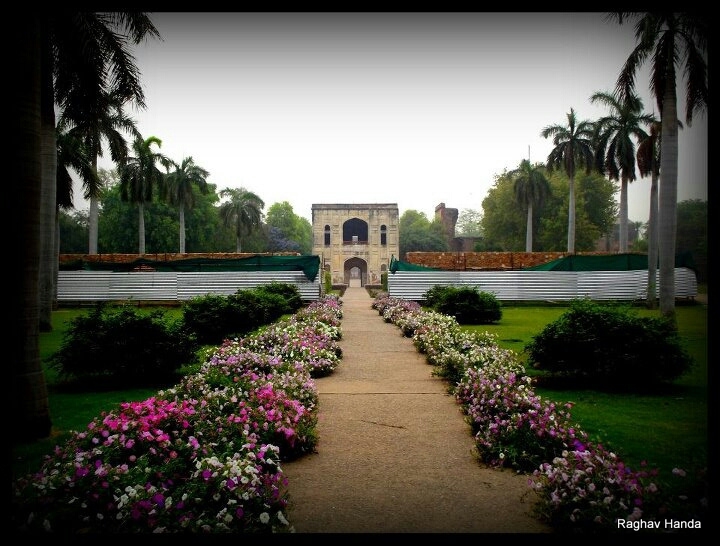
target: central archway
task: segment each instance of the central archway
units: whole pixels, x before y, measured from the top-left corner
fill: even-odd
[[[364,287],[367,283],[368,266],[366,261],[358,257],[354,257],[344,261],[344,284],[347,286],[359,286]]]

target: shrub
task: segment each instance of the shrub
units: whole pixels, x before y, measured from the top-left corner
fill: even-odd
[[[550,379],[571,379],[570,383],[579,387],[588,385],[617,390],[629,389],[636,390],[659,386],[673,381],[689,370],[692,364],[692,359],[682,346],[678,331],[673,321],[664,317],[638,317],[633,315],[631,308],[625,305],[595,303],[586,299],[572,301],[569,310],[555,321],[548,325],[524,347],[528,357],[527,364],[537,370],[547,372]]]
[[[49,365],[58,370],[60,376],[78,382],[92,378],[94,387],[101,386],[103,380],[114,387],[137,387],[171,383],[176,380],[175,372],[182,364],[192,361],[197,346],[195,337],[186,331],[181,321],[167,318],[162,310],[144,312],[129,306],[113,308],[102,302],[90,312],[73,319],[64,337],[61,348],[50,357]]]
[[[195,334],[199,343],[206,345],[222,343],[226,339],[245,335],[264,325],[269,324],[286,314],[291,314],[303,306],[300,294],[296,285],[274,282],[251,289],[241,289],[229,296],[215,295],[198,296],[189,300],[183,304],[183,320],[186,328]]]
[[[226,338],[228,333],[233,331],[236,320],[236,310],[227,296],[215,295],[206,295],[192,298],[184,303],[182,307],[183,319],[186,328],[194,333],[199,343],[204,345],[221,343]]]
[[[267,294],[278,295],[284,300],[284,304],[281,314],[291,314],[303,307],[301,295],[296,285],[289,283],[282,283],[274,281],[268,284],[258,286],[255,291],[262,295]]]
[[[476,288],[465,286],[461,287],[436,285],[429,289],[424,295],[426,306],[440,313],[454,316],[459,324],[487,324],[499,321],[502,316],[500,305],[494,294],[481,291]]]

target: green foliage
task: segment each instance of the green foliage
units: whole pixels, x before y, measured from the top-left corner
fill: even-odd
[[[323,279],[324,281],[324,290],[325,294],[330,294],[332,291],[332,275],[330,271],[326,271],[325,270]]]
[[[293,208],[287,200],[280,203],[274,203],[268,210],[266,217],[266,225],[277,228],[287,240],[297,243],[300,252],[304,254],[309,254],[312,250],[312,226],[306,218],[298,216],[294,213]]]
[[[250,289],[239,290],[230,296],[212,295],[198,296],[185,302],[182,309],[183,321],[186,329],[195,335],[201,345],[220,344],[226,339],[238,336],[241,337],[264,325],[274,322],[285,314],[291,314],[303,305],[296,285],[275,282]]]
[[[597,389],[643,391],[665,385],[677,379],[691,369],[693,360],[683,347],[675,322],[667,317],[636,317],[627,305],[601,304],[585,299],[572,301],[568,311],[548,325],[524,347],[528,357],[527,364],[534,369],[547,372],[550,379],[563,380],[578,388],[591,386]]]
[[[442,314],[454,316],[459,324],[486,324],[498,322],[502,316],[500,303],[492,293],[481,291],[476,288],[465,286],[461,287],[436,285],[429,289],[424,295],[426,306]]]
[[[58,210],[58,214],[60,249],[60,253],[71,254],[83,254],[87,252],[88,246],[88,213],[84,211],[76,211],[71,215],[62,210]]]
[[[381,274],[381,290],[385,292],[389,291],[388,290],[388,272],[386,271]]]
[[[476,251],[520,251],[525,249],[527,216],[525,210],[516,201],[513,173],[505,172],[498,176],[482,202],[483,213],[481,222],[484,240],[476,247]],[[599,237],[613,229],[617,211],[615,200],[616,184],[594,172],[588,175],[583,172],[576,174],[576,228],[575,247],[577,251],[592,251]],[[565,251],[567,243],[569,186],[567,175],[559,170],[546,174],[551,190],[541,205],[533,207],[533,251]]]
[[[60,349],[49,358],[49,366],[57,370],[60,377],[79,384],[91,380],[96,387],[128,388],[172,384],[177,378],[175,374],[178,367],[194,358],[194,352],[197,348],[194,336],[185,330],[180,320],[169,318],[160,310],[145,312],[130,306],[114,307],[101,302],[89,313],[74,318],[65,334]]]
[[[442,226],[439,220],[430,221],[425,214],[414,210],[408,210],[404,212],[399,221],[399,231],[400,235],[399,244],[399,250],[400,256],[405,256],[406,252],[421,251],[429,252],[436,251],[446,251],[448,246]]]

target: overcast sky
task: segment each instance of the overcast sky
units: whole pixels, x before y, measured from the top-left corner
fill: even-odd
[[[633,26],[607,22],[603,13],[200,13],[150,13],[163,41],[152,40],[134,49],[148,108],[130,111],[143,137],[156,136],[162,140],[161,152],[178,162],[188,156],[211,173],[208,180],[219,189],[241,186],[260,195],[267,207],[288,200],[296,214],[311,220],[312,203],[397,203],[401,213],[413,209],[433,218],[436,205],[482,211],[482,201],[500,173],[516,168],[528,155],[533,162],[545,162],[553,143],[539,135],[545,126],[565,123],[572,107],[580,120],[593,120],[608,113],[606,107],[590,104],[590,96],[597,91],[612,91],[622,65],[635,44]],[[707,113],[680,132],[678,199],[707,199]],[[629,220],[647,222],[650,179],[638,179],[629,186]],[[648,69],[643,67],[636,82],[647,113],[657,113],[656,103],[648,91]],[[684,121],[684,92],[679,88],[679,117]],[[114,167],[106,157],[99,166]]]

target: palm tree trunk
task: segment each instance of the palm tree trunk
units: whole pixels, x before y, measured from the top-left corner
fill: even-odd
[[[575,254],[575,216],[576,218],[575,209],[575,184],[574,175],[569,178],[569,200],[568,223],[568,241],[567,250],[568,254]]]
[[[619,253],[626,253],[628,250],[628,181],[626,177],[623,177],[621,181],[620,194],[619,219],[619,246],[618,244]]]
[[[94,255],[98,253],[98,232],[99,210],[99,205],[97,197],[91,195],[89,206],[89,216],[88,220],[89,232],[89,237],[88,254]]]
[[[659,200],[659,297],[660,311],[663,316],[675,319],[675,296],[674,273],[676,246],[677,173],[678,145],[677,101],[674,69],[670,63],[666,81],[663,102],[661,138],[661,158]]]
[[[141,201],[138,205],[139,218],[138,222],[139,234],[139,254],[144,256],[145,252],[145,231],[144,210],[144,206]]]
[[[655,309],[657,306],[657,274],[658,252],[658,177],[653,164],[652,173],[650,199],[650,206],[648,226],[648,276],[646,306],[650,309]]]
[[[89,215],[88,219],[89,237],[88,252],[90,255],[94,255],[98,253],[98,234],[99,212],[99,201],[97,196],[91,193],[89,203]],[[93,164],[93,170],[97,173],[97,156],[92,158]]]
[[[45,36],[44,39],[41,75],[42,79],[41,104],[41,145],[42,167],[41,206],[39,220],[40,232],[40,275],[39,279],[40,309],[39,323],[40,331],[47,332],[52,330],[52,314],[54,287],[54,262],[57,258],[54,245],[56,201],[57,149],[55,130],[55,122],[53,80],[53,63],[49,36]]]
[[[19,257],[18,266],[9,268],[10,282],[9,298],[11,302],[7,349],[10,353],[8,368],[12,375],[11,396],[12,417],[9,421],[9,435],[13,442],[45,438],[50,435],[51,427],[47,388],[39,352],[39,268],[41,252],[39,223],[41,204],[42,172],[41,147],[41,38],[48,35],[37,14],[25,14],[12,25],[13,35],[9,41],[14,45],[9,73],[13,74],[13,83],[8,90],[14,95],[8,102],[12,105],[10,133],[12,165],[10,179],[14,183],[6,185],[10,194],[5,203],[12,203],[15,212],[13,226],[22,236],[11,237],[11,255]]]
[[[179,208],[179,250],[180,254],[185,254],[185,215],[184,206],[181,205]]]
[[[526,252],[532,252],[533,218],[533,206],[531,201],[528,205],[527,219],[526,234]]]

